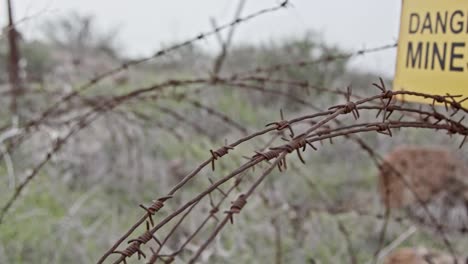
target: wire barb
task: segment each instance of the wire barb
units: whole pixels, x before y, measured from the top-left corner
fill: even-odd
[[[210,150],[210,152],[212,156],[211,165],[212,163],[212,171],[216,170],[215,169],[215,160],[222,157],[227,154],[229,150],[233,150],[235,148],[232,146],[226,145],[214,151],[212,150]]]
[[[152,218],[153,215],[157,212],[164,207],[164,204],[167,200],[172,198],[173,197],[172,195],[168,195],[157,199],[158,200],[153,200],[153,203],[149,206],[151,207],[147,207],[142,204],[138,205],[147,212],[147,216],[149,219],[152,227],[153,225],[154,227],[154,221]]]
[[[233,202],[231,207],[230,210],[224,212],[229,216],[231,224],[235,223],[234,222],[233,217],[234,214],[239,214],[242,209],[246,204],[247,202],[246,198],[244,194],[240,194],[237,199]]]

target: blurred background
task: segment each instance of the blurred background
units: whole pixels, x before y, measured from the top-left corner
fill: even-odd
[[[242,17],[260,10],[279,5],[279,1],[255,0],[154,1],[14,0],[12,4],[19,51],[18,70],[21,92],[12,95],[9,80],[9,31],[6,1],[1,2],[0,71],[0,201],[8,201],[28,175],[35,175],[11,207],[0,225],[0,263],[93,263],[145,212],[137,206],[165,195],[169,189],[211,155],[209,151],[263,128],[266,124],[280,119],[280,108],[286,119],[315,112],[343,102],[343,95],[327,91],[345,91],[349,85],[358,96],[368,96],[379,92],[372,85],[380,76],[390,89],[395,68],[396,48],[384,46],[397,43],[401,2],[397,1],[293,0],[287,8],[264,14],[206,38],[172,49],[174,45]],[[304,154],[305,166],[295,156],[286,172],[273,172],[235,221],[222,232],[200,258],[204,263],[349,263],[349,239],[355,251],[355,263],[370,263],[379,245],[383,209],[377,193],[377,168],[361,148],[344,137],[318,146],[319,152],[308,151]],[[281,144],[281,135],[268,134],[241,145],[226,158],[216,161],[216,170],[205,169],[169,201],[155,220],[159,220],[210,185],[210,181],[225,175],[245,162],[253,153],[269,144]],[[402,144],[442,146],[451,149],[456,156],[466,161],[467,148],[458,149],[460,138],[435,131],[404,129],[394,133],[392,137],[375,133],[362,134],[364,141],[382,155]],[[207,82],[156,90],[121,104],[99,116],[85,128],[69,137],[70,131],[100,102],[172,80],[203,79]],[[121,65],[171,48],[163,55],[117,72],[83,90],[76,96],[60,105],[39,125],[27,126],[28,121],[40,118],[47,109],[98,76]],[[176,250],[210,211],[210,201],[204,200],[167,244],[167,251]],[[286,81],[255,83],[260,89],[239,88],[235,84],[210,82],[211,77],[228,78],[239,74]],[[444,242],[423,231],[417,231],[402,242],[401,246],[421,245],[444,250]],[[413,225],[394,216],[389,222],[384,244],[388,245]],[[206,237],[207,231],[192,241],[175,262],[184,264]],[[453,245],[458,253],[468,248],[467,237],[455,236]],[[362,113],[361,122],[375,120],[375,112]],[[301,89],[299,82],[325,90]],[[255,70],[284,64],[293,65],[262,71]],[[378,52],[361,52],[375,47],[386,47]],[[260,170],[245,176],[250,183]],[[16,108],[11,107],[12,96],[16,96]],[[54,150],[64,136],[68,140]],[[305,65],[294,64],[300,61],[315,62]],[[346,124],[352,124],[353,118],[341,120]],[[210,232],[215,225],[214,221],[206,227]],[[142,263],[134,257],[127,263]],[[219,193],[214,193],[214,200],[223,196]],[[230,199],[223,206],[228,209]]]
[[[187,1],[143,1],[133,2],[121,1],[117,2],[104,0],[98,2],[89,0],[78,1],[68,0],[16,0],[15,5],[15,13],[18,20],[25,19],[19,26],[23,34],[29,38],[43,36],[37,25],[42,21],[77,13],[95,18],[94,25],[104,32],[118,31],[120,52],[125,55],[138,56],[148,55],[168,42],[184,40],[199,32],[211,29],[210,18],[214,18],[220,24],[230,21],[235,13],[237,2],[228,0],[207,0],[199,2]],[[261,44],[301,36],[306,32],[315,32],[321,40],[329,45],[336,45],[345,50],[354,50],[381,45],[395,43],[398,38],[400,11],[401,5],[400,1],[385,1],[359,0],[351,2],[339,0],[323,1],[309,0],[293,1],[290,9],[261,17],[250,22],[248,26],[238,28],[233,42],[241,44]],[[357,59],[350,64],[355,68],[393,77],[396,53],[394,49]],[[246,14],[264,7],[280,3],[280,0],[263,0],[259,1],[247,1],[242,12]],[[203,46],[212,52],[220,48],[214,38],[203,41]],[[1,16],[2,23],[6,23],[6,16]]]

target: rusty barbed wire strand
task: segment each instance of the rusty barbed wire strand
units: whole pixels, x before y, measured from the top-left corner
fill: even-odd
[[[426,213],[430,218],[430,224],[442,233],[444,243],[454,257],[455,253],[451,244],[444,232],[450,228],[444,226],[444,224],[437,221],[417,193],[414,192],[414,186],[407,181],[399,171],[390,164],[386,164],[396,173],[399,179],[403,181],[405,187],[409,188],[412,193],[417,198],[417,202],[422,206]],[[359,145],[369,156],[374,163],[379,168],[386,163],[382,156],[377,153],[361,139],[359,137],[352,135],[344,135],[351,139]],[[376,251],[374,256],[378,255],[383,245],[382,243],[388,221],[393,220],[397,222],[401,222],[403,218],[390,219],[389,211],[386,209],[385,215],[376,214],[372,214],[367,213],[368,216],[372,216],[378,219],[384,219],[385,223],[382,227],[380,240],[378,249]],[[440,120],[445,119],[449,123],[454,121],[436,112],[434,106],[431,106],[434,112],[432,113],[425,112],[420,109],[413,112],[417,112],[421,115],[426,113],[428,117],[433,115],[437,120],[436,125]],[[386,93],[382,79],[380,79],[382,87],[376,85],[382,92]],[[462,234],[468,232],[468,228],[462,228],[458,231]],[[413,109],[400,107],[399,110],[408,111],[412,112],[415,109]],[[362,109],[377,109],[374,107],[370,107],[362,106]],[[391,116],[384,116],[383,122]],[[465,136],[460,146],[461,147],[467,137]],[[375,118],[377,118],[382,109],[381,108]],[[342,123],[340,121],[336,120],[334,120],[338,124]],[[420,118],[419,120],[427,121],[429,120]],[[389,107],[389,104],[384,104],[386,108]],[[363,213],[353,210],[360,215]],[[351,125],[347,128],[355,127],[355,125]],[[458,124],[464,119],[462,117]],[[318,135],[322,135],[319,131]],[[421,223],[424,220],[420,219]],[[341,127],[340,130],[344,127]]]
[[[214,160],[213,156],[202,163],[190,173],[188,174],[177,184],[167,193],[171,196],[181,188],[195,176],[204,168],[209,164],[213,162]],[[145,214],[121,237],[119,239],[101,258],[97,263],[103,263],[104,260],[132,233],[143,223],[144,223],[149,215]],[[268,128],[240,139],[235,142],[228,145],[233,148],[236,146],[253,138],[267,133],[274,130],[273,128]],[[179,208],[178,210],[169,216],[170,218],[174,217],[184,210],[186,208]],[[154,227],[154,232],[162,226],[163,225],[158,225]],[[199,200],[208,193],[208,192],[200,194]],[[247,169],[247,168],[239,168],[240,172],[239,173]],[[218,184],[212,189],[216,189],[220,184]],[[164,222],[168,222],[167,218],[162,221]],[[223,183],[229,179],[224,179]]]
[[[250,168],[252,166],[256,164],[261,162],[260,158],[259,160],[254,161],[250,161],[236,169],[236,170],[232,172],[228,175],[220,179],[214,183],[207,189],[203,192],[199,194],[188,202],[183,205],[167,216],[151,229],[150,232],[154,234],[158,230],[173,219],[175,217],[184,211],[189,207],[207,195],[211,192],[215,190],[220,186],[234,177]],[[113,263],[119,263],[123,261],[127,257],[123,256]],[[133,225],[131,229],[137,229]],[[204,164],[205,166],[208,164]]]
[[[227,223],[229,219],[232,221],[233,214],[239,213],[245,203],[247,198],[255,189],[266,176],[275,166],[283,164],[284,167],[285,165],[283,161],[288,152],[291,153],[290,149],[285,148],[281,155],[273,155],[269,157],[276,158],[275,162],[269,168],[255,183],[249,190],[249,192],[247,192],[247,196],[241,196],[235,201],[239,201],[240,205],[238,203],[235,208],[237,210],[228,211],[228,215],[221,223],[218,227],[212,234],[209,239],[208,238],[200,249],[191,260],[189,263],[193,263],[198,258],[201,253]],[[365,129],[360,131],[363,132],[368,129]],[[354,133],[358,131],[354,131],[350,133]],[[341,136],[339,134],[333,136]],[[373,131],[376,131],[375,127]]]
[[[325,138],[337,137],[349,134],[374,131],[378,132],[388,128],[412,127],[444,129],[452,133],[466,135],[468,130],[464,126],[454,129],[453,125],[441,124],[432,124],[417,122],[403,122],[399,121],[374,123],[369,126],[369,124],[364,124],[360,127],[342,132],[330,133],[312,138],[308,137],[314,130],[340,115],[350,113],[357,111],[356,106],[377,99],[385,98],[388,94],[382,93],[381,95],[368,98],[355,102],[349,101],[345,104],[332,107],[333,111],[330,113],[323,114],[323,116],[329,115],[300,136],[303,138],[297,138],[289,144],[274,148],[270,148],[271,150],[265,153],[259,154],[257,153],[254,157],[255,159],[245,164],[235,171],[214,184],[202,194],[196,197],[185,205],[186,206],[201,198],[218,187],[231,177],[235,176],[240,170],[244,171],[246,167],[250,167],[254,165],[252,161],[257,163],[262,160],[267,160],[276,158],[279,167],[286,167],[286,162],[284,158],[286,154],[303,147],[308,143],[321,140]],[[167,217],[158,224],[152,231],[156,231],[171,219],[184,210],[184,206],[183,206]],[[457,107],[457,104],[452,104],[452,107]],[[383,110],[386,106],[382,106]],[[307,136],[307,140],[303,139]]]
[[[222,196],[216,204],[212,204],[212,207],[207,216],[195,230],[186,240],[179,248],[179,249],[172,253],[166,256],[171,257],[176,257],[196,236],[203,228],[208,222],[209,220],[213,218],[217,221],[219,221],[215,215],[219,212],[219,208],[221,205],[229,196],[239,185],[242,181],[243,176],[241,173],[240,177],[237,177],[233,184],[227,191],[223,192]],[[163,245],[160,245],[159,250],[158,248],[159,251],[154,252],[153,253],[153,257],[156,258],[155,255],[161,250]]]
[[[333,55],[322,56],[322,57],[314,60],[306,61],[301,61],[290,63],[282,63],[269,66],[265,67],[258,67],[249,71],[241,72],[234,75],[240,77],[247,75],[263,73],[270,73],[281,70],[285,68],[296,67],[306,67],[311,65],[323,63],[330,62],[338,60],[346,59],[371,53],[373,53],[396,48],[398,43],[394,43],[392,44],[388,44],[380,46],[370,48],[366,48],[358,50],[348,53]]]
[[[448,110],[448,105],[454,106],[452,115],[456,114],[460,110],[468,114],[468,108],[462,106],[461,103],[467,101],[468,97],[462,98],[458,101],[455,100],[461,97],[461,95],[435,95],[413,92],[409,90],[403,91],[393,91],[386,88],[382,78],[379,78],[380,84],[374,83],[372,84],[386,95],[381,99],[389,99],[386,104],[390,104],[392,98],[396,95],[411,95],[428,99],[432,99],[432,105],[435,105],[436,102],[445,105],[446,110]],[[263,84],[267,83],[278,84],[285,84],[291,86],[296,86],[306,90],[311,89],[321,92],[325,92],[335,94],[347,95],[347,92],[337,89],[333,89],[312,85],[307,81],[288,80],[267,78],[268,77],[248,76],[241,78],[237,78],[233,77],[224,79],[224,81],[232,81],[230,82],[240,85],[239,81],[254,81]],[[266,89],[263,87],[255,86],[257,90],[262,91]],[[362,99],[362,96],[351,95],[351,97],[358,99]],[[249,86],[249,83],[242,83],[242,86]],[[293,96],[291,99],[296,100]],[[276,94],[281,94],[280,92]]]
[[[196,108],[201,109],[205,111],[209,114],[219,119],[223,122],[234,128],[239,131],[243,136],[248,134],[248,129],[241,124],[225,114],[213,108],[202,103],[198,100],[187,97],[190,96],[186,93],[182,93],[180,94],[171,94],[167,96],[155,95],[149,94],[151,95],[143,96],[140,95],[135,98],[140,102],[144,100],[156,100],[161,99],[179,102],[187,103],[191,105]],[[191,123],[184,117],[180,119],[181,115],[170,109],[170,115],[174,116],[177,119],[186,123]],[[205,130],[195,123],[194,128],[200,133],[207,133],[200,130]],[[194,91],[191,91],[191,94],[201,92],[202,89],[198,89]],[[157,125],[165,130],[169,129],[161,124]],[[165,106],[163,112],[169,112]],[[139,112],[138,115],[143,117],[145,115]],[[145,116],[144,119],[149,120],[149,116]],[[178,138],[182,138],[180,135]]]
[[[435,103],[435,101],[439,101],[440,102],[449,97],[445,96],[446,97],[441,98],[441,96],[432,96],[433,99]],[[315,107],[302,100],[297,98],[291,98],[295,100],[294,101],[313,107]],[[456,102],[454,98],[450,97],[452,100],[452,102],[445,102],[446,106],[447,104],[448,103],[453,104],[455,105],[460,103],[461,102]],[[175,81],[169,81],[166,83],[170,84],[175,85],[181,84],[179,82]],[[285,94],[280,92],[275,91],[275,92],[268,91],[268,92],[285,96],[289,96]],[[145,92],[145,88],[134,93],[136,94]],[[460,144],[460,146],[462,146],[466,140],[466,136]],[[254,87],[259,90],[266,90],[262,87],[258,89],[260,87]],[[248,87],[245,85],[240,85],[241,87],[246,88]],[[11,145],[10,145],[8,149],[10,149],[15,144]],[[203,82],[207,80],[198,80],[199,82]],[[460,101],[462,102],[467,99],[466,98],[462,100]],[[126,96],[130,96],[133,94],[130,94]],[[466,109],[462,109],[465,111],[466,113]],[[388,95],[388,90],[387,92],[387,97]]]
[[[62,104],[69,101],[74,97],[80,94],[79,93],[92,87],[102,80],[128,68],[128,67],[140,64],[150,60],[164,55],[179,48],[190,45],[197,41],[204,39],[209,36],[217,34],[221,31],[252,19],[256,17],[282,9],[287,7],[289,3],[288,0],[286,0],[277,6],[263,9],[248,15],[241,18],[237,18],[233,21],[216,28],[214,30],[204,33],[202,33],[190,39],[165,49],[160,50],[149,57],[131,61],[123,64],[120,66],[97,76],[75,90],[64,96],[54,103],[48,108],[37,118],[26,122],[22,129],[26,132],[30,131],[32,127],[40,125],[48,117]],[[9,151],[24,140],[20,140],[8,146],[6,151]]]
[[[194,43],[202,40],[219,32],[237,25],[238,24],[248,21],[256,17],[288,7],[289,1],[285,0],[278,5],[260,10],[243,17],[239,17],[232,21],[218,27],[213,30],[196,35],[196,36],[172,46],[160,50],[148,57],[128,61],[119,66],[108,71],[100,74],[70,93],[61,98],[55,103],[51,105],[48,109],[43,112],[39,118],[26,122],[25,128],[36,125],[36,124],[40,123],[56,110],[61,104],[70,100],[82,92],[94,86],[103,80],[130,67],[138,65],[167,54],[168,53],[186,46],[192,45]]]
[[[265,87],[233,82],[235,76],[230,77],[232,78],[222,79],[218,78],[214,80],[210,79],[174,80],[169,80],[163,83],[153,85],[147,88],[136,89],[136,90],[120,96],[117,96],[113,99],[117,101],[128,99],[127,97],[133,97],[137,98],[141,95],[164,86],[176,86],[193,84],[200,83],[198,84],[209,83],[222,83],[228,85],[236,86],[239,88],[256,90],[260,92],[268,93],[276,95],[284,96],[293,101],[313,108],[314,109],[320,109],[310,104],[310,103],[282,91],[271,89],[265,89]],[[460,100],[458,103],[453,96],[425,95],[425,98],[429,98],[434,100],[434,102],[439,102],[452,105],[457,106],[457,109],[461,109],[465,112],[468,112],[468,110],[459,104],[467,99],[467,98]],[[9,152],[21,139],[22,138],[10,144],[7,148]],[[424,94],[401,91],[405,94],[418,96],[422,96]],[[386,91],[386,98],[392,98],[395,93],[390,91]],[[336,93],[338,90],[324,89]],[[300,82],[295,84],[303,87],[303,83]],[[380,79],[382,86],[384,82]],[[345,92],[341,92],[341,94],[346,94]],[[317,87],[308,87],[311,88],[319,88]],[[403,94],[402,92],[397,94]]]
[[[451,96],[449,95],[440,97],[432,95],[422,95],[423,97],[428,98],[432,98],[436,101],[441,102],[447,101],[447,104],[456,109],[460,107],[460,103],[455,100],[456,96]],[[330,109],[340,109],[344,113],[354,112],[357,118],[358,110],[349,100],[347,104],[335,106]],[[154,89],[154,87],[150,89],[143,89],[131,92],[130,94],[124,96],[116,97],[118,99],[124,99],[129,98]],[[464,130],[459,125],[455,125],[457,122],[452,122],[449,128],[444,127],[450,133],[457,133]],[[362,103],[378,98],[382,99],[383,98],[388,98],[389,96],[388,92],[385,92],[381,97],[377,96],[369,99],[369,98],[361,102]],[[385,128],[390,128],[385,124],[380,124],[377,131],[381,131]],[[180,85],[182,82],[175,82],[171,81],[167,83],[170,85]],[[405,91],[401,93],[409,94],[412,92]],[[125,100],[114,100],[114,104],[116,102],[123,101]],[[440,119],[440,115],[437,113],[436,118]],[[206,80],[199,80],[199,82],[203,82]],[[337,111],[334,113],[342,114]],[[388,105],[384,108],[386,109],[389,107]],[[450,97],[450,100],[446,99]],[[460,120],[458,123],[462,122]],[[333,119],[334,117],[330,118]],[[453,111],[456,112],[456,110]]]
[[[208,194],[212,191],[217,189],[220,185],[252,166],[247,164],[242,166],[236,171],[225,177],[212,185],[209,189],[202,193],[192,200],[181,207],[175,212],[163,220],[156,226],[150,231],[153,233],[155,232],[166,223],[189,207],[192,204],[198,201]],[[262,155],[254,155],[252,159],[257,159],[254,165],[262,161]],[[115,261],[114,263],[119,263],[125,260],[128,256],[128,254],[122,254],[122,257]],[[235,208],[240,207],[239,203],[242,204],[242,200],[238,200],[238,203]],[[272,150],[277,152],[282,150],[282,148],[278,148],[278,150]],[[133,251],[131,252],[135,253],[138,251]]]
[[[55,153],[59,151],[63,144],[70,138],[79,131],[89,125],[93,120],[97,119],[99,113],[94,111],[90,111],[82,117],[63,138],[57,139],[53,146],[53,148],[46,154],[45,158],[34,167],[19,186],[17,186],[13,195],[0,210],[0,224],[2,223],[4,218],[6,214],[13,204],[18,198],[23,190],[31,181],[38,173],[42,168],[51,158]],[[118,100],[114,99],[108,101],[101,105],[96,109],[101,109],[108,110],[113,107],[115,107],[115,102],[121,101],[121,98],[131,98],[131,96],[124,96],[122,97],[118,97],[117,96]],[[151,90],[162,87],[162,86],[151,87]],[[109,104],[111,105],[107,108],[103,106]],[[85,119],[90,116],[92,117],[88,120]],[[158,207],[158,204],[154,204],[152,205]],[[144,92],[149,89],[143,89]],[[133,95],[136,93],[131,93],[129,94]],[[155,210],[151,208],[151,206],[150,209]]]
[[[105,99],[101,98],[105,102],[96,104],[96,101],[88,98],[80,97],[86,104],[91,106],[96,111],[107,111],[115,107],[115,105],[119,104],[125,101],[127,102],[134,98],[141,98],[141,96],[146,94],[163,88],[175,86],[182,86],[196,84],[217,83],[221,83],[249,90],[255,90],[276,95],[284,96],[293,101],[310,107],[316,110],[320,109],[313,105],[299,98],[278,90],[272,89],[266,89],[260,86],[250,85],[242,83],[230,83],[230,79],[207,79],[199,78],[197,79],[175,80],[168,80],[164,82],[137,89],[124,94]],[[7,151],[11,151],[15,147],[25,140],[26,134],[19,135],[15,141],[11,142],[7,148]],[[22,131],[28,131],[27,128]],[[74,119],[78,119],[81,117],[77,117]]]
[[[308,81],[288,80],[280,79],[276,79],[264,77],[262,77],[251,75],[253,76],[248,76],[240,78],[238,78],[238,81],[250,81],[257,82],[263,84],[267,83],[272,84],[278,84],[282,85],[295,86],[300,88],[304,90],[308,93],[308,89],[313,90],[320,92],[324,92],[334,94],[342,95],[346,95],[346,92],[339,89],[332,89],[324,87],[313,85]]]
[[[334,108],[339,108],[343,109],[344,112],[353,111],[354,109],[352,104],[347,104],[349,105],[341,105]],[[376,128],[378,128],[377,131],[382,130],[382,126],[387,127],[386,125],[380,124],[382,125]],[[383,94],[382,98],[387,97],[388,97],[388,93],[384,94]],[[431,95],[423,95],[426,97],[431,97]],[[372,100],[377,98],[379,97],[374,97],[370,99]],[[457,105],[456,104],[452,104],[452,106],[457,107]],[[366,99],[366,101],[371,101],[368,99]],[[441,116],[435,115],[439,118]],[[453,128],[449,128],[449,129],[454,130]],[[389,105],[385,106],[388,107],[388,106]],[[448,127],[443,127],[446,128]],[[456,130],[455,132],[457,132]]]
[[[231,84],[240,88],[256,90],[262,92],[283,96],[295,102],[313,108],[311,109],[319,110],[321,109],[301,99],[291,95],[282,91],[271,89],[266,89],[262,86],[256,86],[248,84],[242,83]],[[403,95],[405,94],[414,95],[410,92],[403,91],[396,93],[386,89],[383,81],[380,77],[380,84],[372,84],[384,93],[384,96],[380,99],[383,105],[383,99],[388,99],[386,104],[384,108],[378,112],[376,117],[379,116],[381,111],[383,110],[384,114],[383,116],[385,117],[387,112],[390,111],[387,119],[394,110],[388,108],[395,106],[389,103],[391,103],[395,95],[399,94]],[[435,101],[444,102],[446,105],[452,103],[456,107],[462,109],[465,113],[467,109],[462,107],[460,103],[464,101],[468,98],[463,99],[458,102],[453,103],[454,100],[452,96],[423,95],[424,98],[429,98],[434,99],[433,106]],[[337,90],[330,89],[312,86],[308,86],[308,88],[316,89],[316,90],[329,92],[331,93],[342,94],[348,97],[347,100],[351,97],[358,99],[362,99],[364,97],[350,94]],[[276,80],[272,80],[275,82],[283,82],[299,86],[304,88],[304,82],[295,82]],[[460,148],[466,140],[466,136],[460,144]],[[264,79],[259,79],[262,84]],[[451,98],[452,102],[451,102],[446,98]],[[404,114],[401,116],[405,116],[408,114]],[[359,114],[355,112],[354,115]],[[416,96],[422,96],[420,94]],[[435,112],[435,108],[433,111]]]
[[[16,188],[14,193],[10,199],[8,199],[4,206],[0,210],[0,224],[2,224],[4,217],[13,204],[18,198],[23,190],[39,172],[46,163],[50,160],[52,155],[59,151],[63,144],[76,133],[85,128],[95,120],[103,113],[115,107],[122,102],[133,98],[143,93],[160,89],[165,87],[177,85],[186,85],[200,82],[200,80],[191,80],[184,82],[171,80],[164,83],[133,91],[123,95],[114,97],[97,105],[92,109],[80,117],[65,136],[61,139],[59,138],[53,147],[39,163],[33,168],[20,185]]]
[[[352,54],[359,55],[365,54],[369,52],[376,52],[378,51],[387,49],[392,47],[392,45],[384,45],[384,46],[373,48],[368,49],[364,49],[352,52]],[[247,79],[255,80],[255,79],[259,80],[266,79],[263,81],[267,81],[268,80],[263,77],[253,76],[239,78],[239,74],[233,74],[232,76],[227,79],[236,80],[238,79],[243,80],[249,80]],[[50,115],[46,113],[49,110],[47,110],[40,115],[42,116]],[[324,61],[321,60],[319,60],[314,62],[312,63],[319,63]],[[34,121],[35,125],[36,125],[42,121],[36,121],[38,120]],[[308,83],[301,82],[299,85],[303,85]],[[270,68],[276,68],[279,66],[273,66]],[[336,59],[340,59],[340,56],[337,56]],[[333,60],[331,57],[327,59],[329,60]],[[61,103],[63,102],[59,100],[60,101],[55,104]],[[70,95],[66,95],[68,96],[63,96],[63,98],[65,98]],[[283,5],[288,5],[283,2],[282,6]],[[298,63],[301,64],[296,66],[302,66],[300,65],[304,63]],[[4,130],[0,127],[0,131]],[[219,78],[220,77],[216,77],[215,80]],[[5,125],[6,128],[9,125]],[[32,120],[28,122],[33,122]],[[218,32],[220,31],[219,29]],[[395,45],[397,44],[392,44]],[[71,99],[66,99],[69,100]]]
[[[219,155],[220,154],[225,152],[224,147],[228,147],[233,148],[240,144],[250,140],[255,137],[262,135],[274,130],[277,130],[277,128],[268,128],[240,139],[235,142],[225,146],[221,148],[222,152],[218,152],[218,156],[212,154],[212,158],[209,159],[204,162],[197,168],[193,172],[189,174],[178,184],[169,192],[169,196],[173,194],[184,185],[191,179],[207,165],[211,163],[214,164],[214,162]],[[145,215],[137,221],[135,225],[130,228],[111,248],[106,254],[110,254],[112,250],[115,250],[118,246],[120,244],[140,225],[146,220],[147,215]],[[295,123],[300,122],[306,119],[314,118],[319,116],[327,114],[328,112],[322,113],[317,114],[309,115],[295,119],[290,120],[289,123]]]
[[[179,220],[169,232],[166,236],[162,241],[161,243],[158,243],[159,247],[155,252],[153,248],[152,251],[152,255],[149,259],[147,263],[147,264],[151,264],[156,262],[157,260],[161,258],[162,257],[158,255],[160,251],[171,236],[181,224],[186,217],[190,214],[193,209],[197,206],[198,202],[196,203],[195,203],[190,207],[188,209],[182,216]],[[173,257],[169,256],[170,259],[173,260]],[[168,263],[168,260],[164,262]],[[121,253],[116,251],[116,253]],[[169,263],[172,262],[171,260]],[[140,245],[136,246],[139,247],[139,246]],[[141,241],[136,241],[139,242]]]
[[[245,194],[240,194],[237,199],[232,202],[232,205],[228,211],[225,211],[226,216],[224,218],[217,227],[211,234],[210,236],[189,261],[188,263],[195,263],[195,262],[203,251],[212,241],[216,236],[224,227],[229,221],[233,223],[234,214],[239,214],[242,209],[246,204],[249,197],[258,186],[265,178],[276,166],[280,164],[281,160],[287,155],[283,152],[263,173],[255,182],[249,189]]]
[[[203,79],[197,78],[199,79],[175,80],[168,80],[164,82],[151,85],[128,92],[120,95],[110,97],[96,103],[92,99],[86,98],[81,97],[80,99],[84,100],[87,104],[91,106],[91,110],[81,116],[80,116],[68,121],[75,121],[80,122],[80,119],[84,119],[88,116],[94,112],[105,112],[110,110],[123,103],[123,102],[127,102],[142,95],[170,87],[179,86],[183,86],[197,84],[204,84],[210,81],[207,79]],[[11,141],[7,147],[7,151],[9,152],[26,140],[27,135],[28,137],[28,132],[32,132],[31,127],[25,126],[27,127],[22,128],[22,133]],[[0,152],[0,158],[4,155]]]

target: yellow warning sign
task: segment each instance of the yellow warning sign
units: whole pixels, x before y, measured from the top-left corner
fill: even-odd
[[[394,90],[405,90],[431,94],[445,95],[446,94],[468,96],[468,0],[403,0],[398,44],[396,72],[394,82]],[[414,101],[425,101],[418,97],[405,96],[405,100]],[[468,100],[462,104],[468,107]]]

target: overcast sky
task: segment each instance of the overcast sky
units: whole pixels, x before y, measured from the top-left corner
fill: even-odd
[[[13,0],[17,20],[26,17],[33,17],[20,24],[25,35],[34,33],[34,26],[42,20],[65,15],[71,11],[95,15],[99,26],[103,29],[119,26],[120,31],[120,41],[129,54],[141,56],[150,54],[163,44],[192,37],[201,32],[212,29],[208,18],[213,17],[220,23],[232,21],[238,0],[232,0],[68,0]],[[234,36],[234,42],[254,43],[278,40],[291,36],[300,36],[308,31],[317,31],[325,42],[337,45],[350,51],[362,48],[394,43],[398,37],[401,1],[389,0],[292,0],[291,8],[262,16],[241,25]],[[393,76],[395,64],[396,50],[390,50],[352,60],[352,67]],[[280,0],[248,0],[242,14],[246,15],[260,9],[277,5]],[[204,41],[203,43],[209,48],[217,48],[214,41]],[[5,7],[0,10],[5,13]]]

